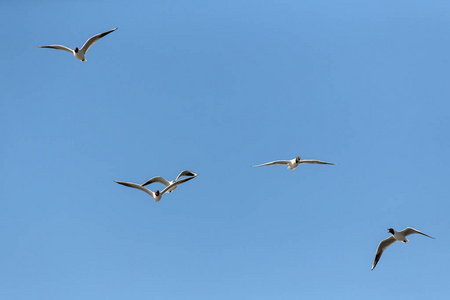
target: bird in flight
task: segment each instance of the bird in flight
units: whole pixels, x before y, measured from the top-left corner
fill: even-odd
[[[84,62],[86,60],[85,56],[90,47],[100,39],[105,36],[118,29],[116,28],[113,29],[96,35],[95,35],[88,39],[85,43],[81,48],[75,47],[73,50],[65,46],[60,45],[56,45],[38,46],[41,48],[48,48],[66,51],[71,53],[78,59]]]
[[[398,232],[391,228],[388,229],[388,232],[391,233],[391,236],[384,240],[380,242],[380,243],[377,249],[374,261],[372,266],[372,270],[374,269],[378,262],[381,257],[382,253],[391,245],[397,241],[401,241],[404,243],[408,242],[408,239],[405,237],[412,234],[421,234],[430,238],[434,238],[413,228],[409,227],[408,227],[403,230]]]
[[[133,183],[128,182],[116,181],[115,182],[122,185],[138,189],[143,191],[152,196],[155,201],[156,202],[160,201],[162,196],[170,190],[173,190],[176,186],[180,184],[188,181],[196,177],[192,176],[176,181],[173,182],[167,186],[161,191],[157,190],[154,192],[150,190],[139,184]]]
[[[274,165],[287,165],[289,170],[293,170],[300,164],[321,164],[334,165],[334,163],[330,163],[322,161],[316,160],[302,160],[298,155],[297,157],[291,160],[280,160],[269,162],[264,164],[252,166],[255,167],[265,166]]]

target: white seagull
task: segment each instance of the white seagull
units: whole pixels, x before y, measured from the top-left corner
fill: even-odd
[[[82,47],[80,50],[77,46],[73,50],[65,46],[60,45],[56,45],[38,46],[41,48],[49,48],[66,51],[71,53],[78,59],[84,62],[86,60],[85,56],[90,47],[95,43],[101,38],[118,29],[116,28],[113,29],[96,35],[95,35],[88,39]]]
[[[259,165],[252,166],[252,167],[256,167],[274,165],[288,165],[287,169],[291,170],[293,170],[300,164],[321,164],[334,165],[334,163],[330,163],[322,161],[316,160],[302,160],[298,155],[297,157],[291,160],[280,160],[274,161]]]
[[[198,174],[188,170],[184,170],[177,176],[175,180],[171,181],[169,181],[160,176],[154,177],[150,179],[141,185],[142,186],[144,186],[157,182],[161,183],[167,187],[168,186],[179,180],[179,178],[186,176],[189,176],[196,177]],[[165,192],[170,193],[176,189],[177,185],[173,186]]]
[[[391,236],[384,240],[380,242],[379,246],[378,246],[374,261],[372,266],[372,270],[374,269],[378,262],[384,250],[397,241],[401,241],[404,243],[408,242],[408,239],[405,237],[412,234],[421,234],[430,238],[434,238],[415,229],[410,227],[408,227],[403,230],[398,232],[391,228],[388,229],[388,232],[392,234]]]
[[[185,178],[174,182],[172,183],[161,191],[157,190],[154,192],[146,188],[141,185],[134,183],[127,182],[115,181],[116,183],[141,190],[152,196],[155,201],[157,202],[161,200],[162,195],[166,193],[169,190],[180,184],[188,181],[196,177],[193,176],[191,177]]]

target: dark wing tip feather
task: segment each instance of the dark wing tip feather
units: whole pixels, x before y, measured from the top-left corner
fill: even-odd
[[[99,35],[99,38],[101,38],[118,29],[119,28],[114,28],[114,29],[107,31]]]
[[[376,266],[378,262],[381,257],[381,254],[383,253],[378,253],[375,258],[375,260],[373,266],[371,270],[373,270]]]

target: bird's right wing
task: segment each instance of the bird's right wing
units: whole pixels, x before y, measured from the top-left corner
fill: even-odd
[[[171,184],[161,191],[161,195],[163,195],[165,193],[171,188],[180,184],[188,181],[195,178],[195,176],[190,177],[186,178],[176,181],[172,182]]]
[[[334,163],[330,163],[322,161],[316,160],[302,160],[301,159],[300,164],[304,163],[302,164],[321,164],[334,165]]]
[[[115,180],[116,183],[129,187],[135,188],[145,192],[154,198],[155,197],[154,193],[150,190],[140,185],[135,183],[125,182],[117,181]]]
[[[81,50],[85,52],[86,54],[90,47],[100,39],[103,37],[116,30],[118,28],[114,28],[114,29],[108,31],[95,35],[88,39],[82,47]]]
[[[199,175],[193,172],[188,170],[185,170],[181,172],[180,173],[176,178],[175,181],[178,181],[180,177],[187,176],[195,176]]]
[[[390,236],[390,237],[380,242],[379,246],[378,246],[374,261],[372,266],[372,270],[374,269],[378,262],[381,257],[381,256],[385,249],[389,247],[391,245],[396,242],[396,239],[392,236]]]
[[[145,186],[149,184],[151,184],[157,182],[162,184],[166,186],[170,185],[170,182],[163,178],[159,176],[155,177],[154,177],[143,183],[141,186]]]
[[[65,46],[59,45],[48,45],[46,46],[39,46],[39,48],[48,48],[60,50],[66,51],[72,53],[73,53],[73,50]]]
[[[278,161],[274,161],[259,165],[251,166],[254,167],[266,166],[273,165],[288,165],[290,161],[288,160],[276,160]]]

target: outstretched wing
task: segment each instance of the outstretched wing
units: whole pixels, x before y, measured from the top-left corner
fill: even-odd
[[[73,53],[73,50],[65,46],[59,45],[48,45],[46,46],[39,46],[39,48],[48,48],[60,50],[66,51],[72,53]]]
[[[288,160],[276,160],[278,161],[274,161],[259,165],[251,166],[254,167],[266,166],[273,165],[288,165],[290,161]]]
[[[105,36],[114,31],[118,29],[116,28],[113,29],[99,34],[93,36],[87,40],[80,50],[83,51],[85,52],[86,54],[90,47],[100,39]]]
[[[161,191],[161,195],[162,195],[167,192],[167,191],[173,187],[185,182],[186,182],[196,177],[194,176],[186,178],[176,181],[175,181]]]
[[[378,246],[374,261],[372,266],[372,270],[374,269],[378,262],[381,257],[381,256],[385,249],[389,247],[391,245],[396,242],[396,239],[392,236],[390,236],[390,237],[380,242],[379,246]]]
[[[185,170],[181,172],[180,173],[176,178],[175,181],[178,181],[180,177],[187,176],[192,176],[194,177],[198,175],[199,174],[197,174],[193,172],[188,170]]]
[[[430,238],[436,239],[433,237],[428,235],[413,228],[409,227],[408,227],[403,230],[399,232],[405,236],[407,236],[413,234],[421,234]]]
[[[143,183],[141,186],[145,186],[149,184],[155,183],[156,182],[161,183],[166,186],[170,185],[170,182],[163,178],[159,176],[155,177],[154,177]]]
[[[153,192],[146,188],[140,185],[135,183],[125,182],[117,181],[115,180],[116,183],[129,187],[135,188],[145,192],[154,198],[155,196]]]
[[[301,164],[321,164],[334,165],[334,163],[330,163],[322,161],[316,160],[302,160],[298,163]]]

